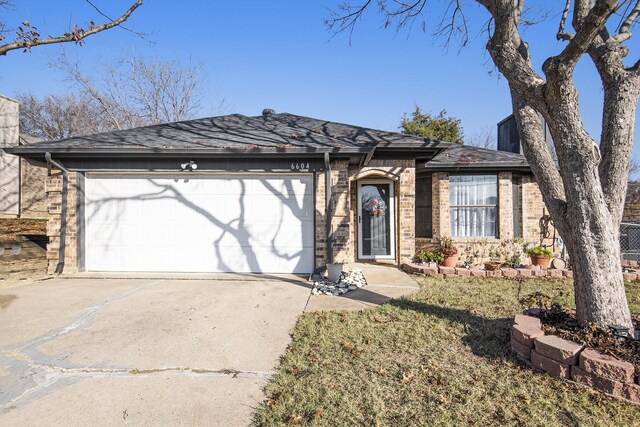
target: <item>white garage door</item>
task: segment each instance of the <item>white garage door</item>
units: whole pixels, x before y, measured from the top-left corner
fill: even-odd
[[[245,272],[286,273],[310,273],[313,268],[313,184],[311,175],[199,175],[186,173],[173,175],[125,175],[87,174],[85,182],[85,267],[87,271]]]

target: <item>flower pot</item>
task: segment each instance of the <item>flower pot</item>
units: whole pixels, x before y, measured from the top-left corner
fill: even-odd
[[[458,256],[456,255],[452,255],[454,256],[445,256],[443,261],[442,264],[445,267],[456,267],[458,260]]]
[[[329,281],[334,282],[338,282],[340,279],[341,275],[343,271],[343,264],[327,264],[327,276]]]
[[[551,258],[543,255],[532,255],[531,258],[532,265],[535,265],[540,266],[541,269],[548,269],[550,261]]]

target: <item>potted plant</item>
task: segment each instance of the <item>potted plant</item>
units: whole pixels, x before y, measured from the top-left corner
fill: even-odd
[[[532,265],[540,266],[543,269],[548,269],[550,261],[552,255],[552,251],[548,249],[544,248],[540,246],[535,246],[527,249],[527,254],[531,259]]]
[[[445,267],[456,267],[458,260],[457,252],[458,254],[457,248],[453,244],[452,240],[449,238],[442,238],[440,242],[440,251],[444,258],[441,264]]]

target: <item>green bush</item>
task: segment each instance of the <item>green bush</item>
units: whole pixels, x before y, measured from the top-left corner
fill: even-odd
[[[444,260],[444,255],[440,252],[435,252],[422,249],[417,252],[414,256],[414,261],[420,263],[425,263],[434,262],[439,263]]]
[[[530,256],[540,255],[541,256],[551,257],[552,255],[552,251],[548,249],[544,248],[540,246],[536,246],[527,250],[527,254]]]

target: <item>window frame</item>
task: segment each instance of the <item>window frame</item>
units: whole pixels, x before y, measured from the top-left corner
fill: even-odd
[[[415,231],[415,238],[433,238],[433,174],[424,174],[426,175],[416,176],[416,190],[415,207],[414,205],[415,213],[414,223]],[[428,180],[430,183],[430,189],[429,193],[431,197],[427,205],[426,201],[428,199],[424,197],[425,203],[418,203],[418,182],[421,180]],[[431,209],[429,217],[429,223],[427,228],[430,230],[430,233],[426,233],[426,235],[419,235],[418,230],[420,229],[417,222],[422,221],[426,222],[426,218],[419,218],[418,211],[419,208],[423,209],[426,208],[430,208]],[[423,201],[423,198],[419,199]]]
[[[499,207],[500,201],[500,181],[498,173],[488,173],[463,173],[449,174],[449,230],[450,234],[453,239],[499,239],[500,237],[500,211]],[[495,177],[495,204],[457,204],[455,205],[451,203],[452,191],[452,179],[458,177]],[[492,208],[495,212],[495,222],[494,233],[489,235],[472,235],[466,236],[454,235],[453,210],[459,208]]]

